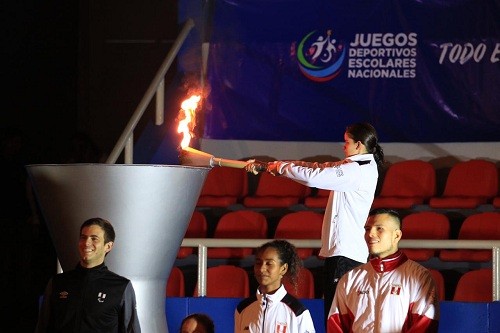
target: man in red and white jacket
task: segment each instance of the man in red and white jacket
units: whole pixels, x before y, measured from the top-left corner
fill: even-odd
[[[379,209],[371,211],[365,226],[365,240],[368,246],[370,257],[369,262],[353,269],[347,273],[340,279],[327,321],[327,333],[344,332],[363,332],[380,333],[403,332],[438,332],[439,302],[435,283],[428,269],[414,261],[408,259],[404,253],[398,249],[398,244],[402,236],[400,215],[395,211],[386,209]]]

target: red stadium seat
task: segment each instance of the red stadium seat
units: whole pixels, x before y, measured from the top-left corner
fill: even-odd
[[[330,190],[320,189],[319,188],[314,196],[309,196],[304,199],[304,205],[308,208],[317,208],[322,209],[326,208],[330,192],[332,192]]]
[[[254,195],[245,197],[243,200],[243,205],[247,207],[256,208],[286,208],[301,203],[310,192],[310,188],[285,177],[274,176],[269,173],[265,172],[260,174],[256,190]]]
[[[260,212],[249,210],[238,210],[224,214],[219,220],[214,233],[214,238],[233,238],[237,239],[241,238],[254,239],[265,239],[267,235],[267,228],[268,228],[266,216]],[[243,258],[252,254],[254,248],[219,248],[213,247],[207,249],[207,258]]]
[[[492,203],[495,208],[500,208],[500,197],[496,197],[494,198]]]
[[[311,271],[307,267],[302,267],[299,273],[297,284],[297,288],[296,289],[288,279],[284,279],[283,282],[288,293],[293,295],[298,298],[304,298],[311,299],[315,297],[314,293],[315,291],[314,281],[314,277]]]
[[[206,216],[201,212],[195,210],[193,213],[184,237],[187,238],[206,238],[208,230]],[[184,258],[194,253],[194,248],[188,247],[181,247],[178,251],[177,258],[180,259]]]
[[[476,208],[480,205],[490,203],[498,192],[498,171],[495,164],[489,161],[478,159],[456,163],[451,169],[446,181],[445,188],[443,194],[438,197],[434,197],[429,200],[429,207],[437,209],[447,209],[451,208],[466,209],[472,209]]]
[[[286,214],[280,219],[277,225],[274,236],[275,239],[321,239],[321,233],[323,217],[323,214],[312,211],[299,211]],[[311,248],[297,248],[297,253],[301,259],[305,259],[314,254],[315,250]]]
[[[247,172],[243,169],[223,167],[214,167],[209,172],[203,186],[196,207],[227,207],[239,203],[248,193],[248,177]]]
[[[483,212],[471,215],[466,218],[460,228],[458,239],[461,240],[500,240],[500,212]],[[483,262],[487,262],[492,260],[492,251],[490,250],[453,249],[444,249],[440,251],[439,256],[440,260],[445,261],[456,261]]]
[[[448,218],[445,214],[429,211],[423,211],[409,214],[404,217],[402,221],[402,230],[404,239],[448,239],[450,231],[450,223]],[[411,259],[417,261],[426,261],[437,255],[437,251],[433,249],[407,249],[405,248],[401,250]]]
[[[442,274],[439,270],[433,269],[429,269],[430,272],[435,282],[437,290],[437,294],[439,301],[444,301],[445,299],[445,285],[444,278]]]
[[[228,265],[218,265],[220,266],[210,267],[207,270],[206,293],[206,297],[230,297],[241,298],[249,296],[249,280],[248,273],[242,268],[238,266]],[[198,284],[195,285],[194,296],[199,296],[198,289]]]
[[[166,290],[166,297],[185,297],[185,281],[183,273],[181,269],[177,266],[173,266],[167,281]]]
[[[483,268],[480,269],[469,271],[463,274],[460,278],[457,285],[454,296],[453,301],[462,302],[492,302],[493,300],[492,283],[493,285],[492,268]]]
[[[434,168],[431,163],[420,160],[405,160],[393,164],[388,168],[383,181],[380,194],[374,198],[372,208],[409,209],[416,205],[427,203],[429,199],[436,194],[436,173]]]

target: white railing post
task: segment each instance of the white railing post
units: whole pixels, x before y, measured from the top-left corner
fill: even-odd
[[[492,300],[495,301],[499,301],[500,299],[500,247],[493,247],[492,250],[492,274],[493,272],[492,281],[492,293],[493,291]]]
[[[204,244],[199,244],[198,247],[198,296],[201,297],[205,297],[206,295],[206,290],[207,282],[206,284],[207,276],[207,246],[203,245]]]

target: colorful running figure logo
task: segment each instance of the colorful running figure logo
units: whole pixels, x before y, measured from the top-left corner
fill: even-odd
[[[320,82],[325,82],[333,79],[340,73],[342,64],[345,57],[346,50],[343,43],[337,41],[333,36],[332,30],[327,30],[325,35],[320,34],[315,31],[311,32],[304,37],[298,45],[297,56],[301,72],[308,78],[313,81]]]

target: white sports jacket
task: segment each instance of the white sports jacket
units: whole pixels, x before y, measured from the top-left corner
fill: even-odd
[[[322,243],[319,255],[323,257],[343,256],[359,262],[367,263],[368,251],[364,238],[364,226],[373,201],[378,179],[378,172],[377,165],[372,154],[360,154],[349,157],[350,162],[343,161],[331,163],[313,163],[300,161],[286,162],[281,162],[278,168],[279,173],[304,185],[321,189],[331,190],[327,205],[324,214],[321,239]]]
[[[300,301],[288,293],[282,284],[281,287],[272,295],[261,294],[258,289],[256,294],[241,301],[238,305],[234,315],[235,323],[234,333],[315,333],[313,321],[309,311]]]
[[[408,332],[437,332],[439,316],[439,301],[437,297],[435,284],[431,274],[425,267],[407,258],[403,252],[399,251],[393,255],[383,259],[373,258],[367,263],[353,269],[344,275],[339,281],[327,322],[327,333],[344,332],[366,332],[375,333]]]

